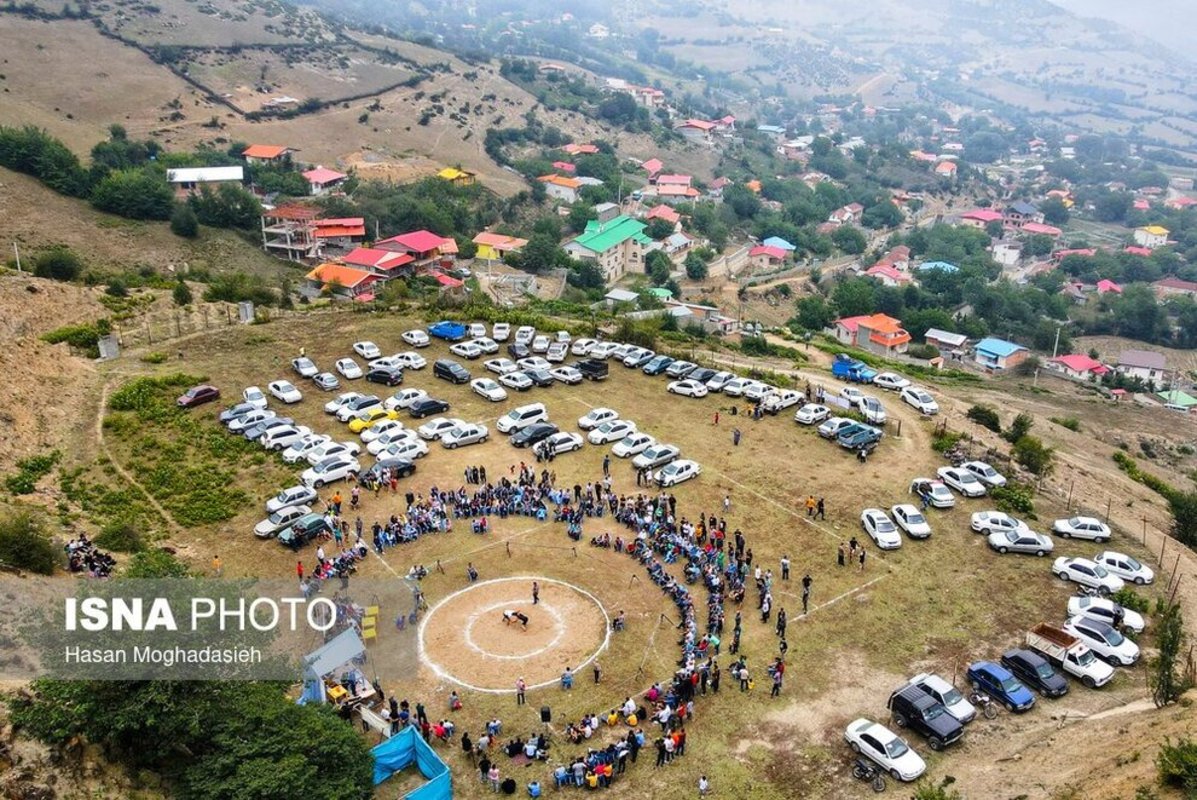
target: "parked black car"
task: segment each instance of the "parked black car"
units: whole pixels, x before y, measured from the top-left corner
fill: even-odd
[[[585,359],[577,363],[576,367],[586,379],[593,381],[599,381],[605,379],[609,373],[609,366],[606,361],[597,359]]]
[[[687,379],[694,380],[705,384],[708,380],[716,375],[717,371],[713,369],[704,367],[697,367],[686,375]]]
[[[413,403],[409,408],[409,413],[413,418],[418,419],[442,412],[448,411],[450,407],[449,403],[443,400],[431,398],[423,398]]]
[[[532,353],[529,347],[523,344],[513,342],[507,346],[507,352],[513,360],[518,360],[524,358],[530,357]]]
[[[519,448],[534,445],[551,435],[558,432],[559,428],[555,424],[546,422],[532,424],[512,435],[509,440],[513,446]]]
[[[415,463],[406,459],[394,457],[378,459],[359,479],[368,482],[379,478],[384,474],[389,474],[393,471],[399,478],[408,477],[416,471]]]
[[[1031,650],[1023,649],[1012,649],[1002,655],[1000,663],[1027,686],[1036,690],[1046,697],[1061,697],[1069,691],[1066,679],[1044,658]]]
[[[522,371],[537,387],[551,387],[556,381],[552,376],[548,370],[540,369],[527,369]]]
[[[895,724],[900,728],[908,728],[927,738],[930,748],[937,751],[959,740],[963,734],[963,726],[943,705],[915,686],[906,685],[894,692],[889,699],[888,706]]]
[[[294,550],[298,550],[302,546],[315,539],[325,532],[332,533],[330,523],[323,513],[311,513],[302,517],[294,524],[278,534],[277,539],[280,543]]]
[[[646,375],[655,376],[662,374],[676,360],[671,357],[663,355],[656,356],[645,365],[642,370]]]
[[[436,360],[434,366],[433,373],[435,377],[445,380],[455,384],[460,384],[469,382],[471,378],[469,371],[456,362],[446,359]]]
[[[365,380],[369,382],[381,384],[388,386],[395,386],[403,383],[403,372],[401,369],[386,367],[378,367],[368,371],[365,376]]]

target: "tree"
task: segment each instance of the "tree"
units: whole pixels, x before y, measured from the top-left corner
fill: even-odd
[[[846,317],[871,314],[875,309],[875,283],[869,278],[848,278],[837,283],[832,293],[832,301],[840,317]]]
[[[1060,198],[1056,197],[1052,197],[1039,204],[1039,208],[1044,217],[1044,221],[1049,224],[1061,226],[1068,222],[1070,218],[1070,213],[1068,208]]]
[[[796,305],[797,311],[796,320],[801,327],[809,331],[818,331],[828,327],[835,319],[834,310],[821,295],[810,295],[797,301]]]
[[[838,227],[832,232],[831,239],[835,246],[845,253],[855,255],[863,253],[867,246],[867,240],[864,234],[856,226],[843,225]]]
[[[1036,437],[1029,435],[1024,435],[1015,442],[1012,453],[1014,460],[1029,471],[1040,477],[1045,477],[1050,474],[1054,466],[1054,450],[1046,446]]]
[[[531,235],[528,243],[519,253],[510,255],[508,259],[511,264],[519,269],[533,273],[542,273],[555,269],[569,266],[570,260],[568,256],[560,246],[557,237],[545,232],[536,232]]]
[[[659,287],[668,281],[673,268],[672,262],[666,254],[659,250],[653,250],[644,258],[645,270],[653,284]]]
[[[1044,234],[1037,234],[1031,236],[1026,239],[1026,245],[1028,253],[1033,256],[1040,256],[1050,254],[1054,246],[1054,240],[1051,236]]]
[[[16,514],[0,518],[0,564],[44,575],[51,575],[59,562],[59,553],[43,529],[41,523],[28,512],[21,512]]]
[[[1032,415],[1024,412],[1017,415],[1011,423],[1009,428],[1004,436],[1009,442],[1014,443],[1024,436],[1029,433],[1034,423],[1034,419]]]
[[[175,304],[180,307],[185,306],[191,303],[193,299],[192,292],[184,280],[180,277],[172,291],[172,298]]]
[[[571,230],[577,233],[582,233],[585,229],[588,222],[597,218],[597,213],[592,204],[581,202],[576,202],[570,208],[567,218],[567,222]]]
[[[708,268],[706,263],[696,252],[690,252],[685,259],[684,264],[687,277],[692,280],[699,281],[706,279],[708,275]]]
[[[252,194],[239,184],[224,183],[214,192],[208,187],[203,187],[198,195],[193,195],[188,201],[201,224],[213,227],[232,228],[247,230],[257,226],[262,211],[260,203]],[[450,226],[439,226],[445,228]]]
[[[674,224],[664,219],[658,217],[649,222],[645,231],[646,235],[655,240],[661,240],[673,234],[675,229]]]
[[[1173,518],[1172,533],[1178,540],[1192,548],[1197,548],[1197,492],[1174,492],[1168,499]]]
[[[185,238],[195,238],[199,231],[199,222],[193,209],[188,204],[179,204],[172,213],[170,223],[170,229],[175,235]]]
[[[985,233],[991,238],[1000,238],[1004,232],[1004,226],[1000,220],[991,220],[985,224]]]
[[[57,246],[38,255],[34,261],[34,274],[39,277],[67,282],[75,280],[82,271],[83,264],[79,257],[69,249],[64,246]]]
[[[1157,626],[1157,641],[1158,653],[1152,664],[1152,671],[1149,678],[1153,696],[1153,701],[1158,709],[1178,700],[1189,687],[1189,679],[1180,671],[1184,666],[1178,662],[1184,646],[1185,636],[1181,609],[1179,604],[1173,602],[1165,611]]]
[[[157,168],[144,167],[116,170],[107,174],[92,190],[91,202],[97,209],[131,219],[166,220],[171,218],[174,205],[174,193],[164,174]]]

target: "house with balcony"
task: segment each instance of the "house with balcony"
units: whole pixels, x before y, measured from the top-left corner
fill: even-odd
[[[656,243],[644,233],[646,223],[621,214],[608,222],[590,221],[587,225],[585,232],[566,244],[563,249],[573,258],[592,263],[600,269],[607,284],[613,283],[629,272],[644,273],[644,260],[648,251],[657,247]]]

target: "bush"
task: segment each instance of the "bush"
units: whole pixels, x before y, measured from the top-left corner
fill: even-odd
[[[5,487],[14,495],[30,494],[34,491],[37,481],[49,473],[60,459],[60,452],[56,450],[47,454],[29,457],[18,461],[16,465],[18,472],[5,478]]]
[[[49,537],[45,534],[39,521],[25,511],[17,514],[0,519],[0,563],[13,567],[44,575],[52,574],[59,561],[59,554]]]
[[[907,353],[910,357],[918,359],[929,360],[940,357],[940,351],[932,345],[926,344],[913,344],[908,347]]]
[[[953,777],[947,776],[938,784],[931,783],[928,779],[921,780],[916,786],[911,800],[963,800],[963,796],[957,790],[949,788],[955,781]]]
[[[191,303],[193,299],[192,292],[184,280],[180,279],[176,284],[172,291],[172,299],[176,306],[185,306]]]
[[[1033,416],[1024,412],[1017,415],[1012,422],[1008,430],[1003,435],[1006,440],[1012,443],[1016,443],[1022,438],[1027,435],[1033,426],[1034,422]]]
[[[1050,473],[1054,466],[1054,450],[1046,446],[1036,436],[1024,435],[1015,442],[1012,452],[1014,460],[1022,466],[1037,476],[1044,477]]]
[[[1173,504],[1173,512],[1176,517],[1176,498],[1183,497],[1183,493],[1153,474],[1141,471],[1134,459],[1122,452],[1118,451],[1113,454],[1113,458],[1119,468],[1127,474],[1131,479],[1144,485],[1156,492]],[[1185,541],[1190,545],[1194,542]]]
[[[1072,417],[1063,418],[1051,417],[1050,421],[1060,426],[1078,433],[1082,429],[1078,418]]]
[[[121,577],[132,579],[187,578],[192,577],[190,571],[185,564],[172,554],[164,550],[150,550],[136,553]]]
[[[939,453],[946,453],[958,444],[963,437],[962,433],[950,431],[945,430],[934,437],[931,444],[932,449]]]
[[[71,348],[82,351],[90,358],[99,358],[98,342],[100,337],[111,332],[111,324],[106,320],[101,320],[95,323],[88,323],[64,326],[41,335],[42,340],[50,344],[54,344],[66,342]]]
[[[966,417],[981,426],[1000,435],[1002,431],[1000,417],[996,409],[986,405],[979,404],[971,407],[966,414]]]
[[[1150,607],[1150,600],[1137,594],[1136,591],[1128,586],[1124,587],[1111,595],[1110,599],[1126,608],[1133,610],[1142,614],[1147,613]]]
[[[171,216],[170,223],[170,228],[173,233],[184,238],[195,238],[199,232],[199,221],[193,209],[189,205],[183,204],[176,207]]]
[[[990,488],[989,495],[993,500],[997,509],[1004,512],[1020,515],[1035,520],[1034,505],[1034,494],[1032,488],[1015,483],[1009,483],[1005,486]]]
[[[38,255],[34,261],[34,274],[39,277],[68,282],[76,280],[83,270],[82,260],[67,247],[55,247]]]
[[[94,541],[97,546],[107,550],[128,553],[137,553],[145,550],[145,544],[141,535],[131,524],[124,522],[114,522],[104,527]]]
[[[128,297],[129,293],[128,289],[122,280],[114,278],[105,289],[106,294],[112,297],[123,298]]]
[[[1171,787],[1181,789],[1189,798],[1197,794],[1197,742],[1189,738],[1183,738],[1175,742],[1167,736],[1156,758],[1157,770],[1162,783]]]
[[[157,365],[166,362],[168,358],[167,354],[160,351],[154,351],[141,356],[140,360],[145,363]]]

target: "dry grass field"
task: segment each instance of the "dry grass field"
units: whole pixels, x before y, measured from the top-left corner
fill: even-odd
[[[770,701],[761,686],[745,697],[733,689],[699,705],[688,757],[666,771],[639,764],[615,790],[621,797],[647,790],[662,798],[689,797],[699,773],[710,773],[721,795],[753,798],[862,796],[847,774],[842,725],[858,715],[885,718],[884,700],[903,675],[927,668],[958,677],[969,660],[995,657],[1038,620],[1060,621],[1068,590],[1050,577],[1046,560],[993,554],[968,527],[968,513],[986,507],[984,501],[963,501],[952,512],[930,512],[935,536],[884,556],[869,543],[866,570],[835,567],[835,546],[853,535],[864,542],[857,518],[862,507],[903,503],[910,478],[931,473],[943,462],[928,446],[930,428],[887,397],[889,410],[903,421],[902,437],[889,437],[865,466],[784,415],[755,422],[738,418],[744,441],[732,447],[728,397],[689,400],[665,394],[664,381],[615,365],[604,384],[538,389],[492,404],[461,387],[433,380],[429,368],[409,372],[404,386],[419,386],[452,403],[451,415],[492,425],[490,442],[450,453],[436,444],[407,484],[416,491],[461,484],[464,465],[481,464],[495,477],[528,456],[493,431],[493,422],[509,407],[534,400],[546,402],[552,419],[567,430],[593,405],[613,407],[661,440],[674,442],[704,467],[700,478],[675,489],[680,515],[717,512],[725,494],[733,501],[728,523],[744,531],[757,561],[777,572],[780,556],[790,555],[796,580],[808,571],[815,580],[811,614],[800,619],[797,589],[778,584],[778,603],[790,612],[789,678],[782,699]],[[530,693],[528,706],[518,710],[511,696],[467,693],[459,723],[475,731],[485,719],[500,715],[510,736],[539,727],[533,709],[550,704],[557,724],[607,709],[669,674],[677,650],[670,624],[657,625],[672,608],[628,558],[586,545],[588,537],[613,529],[606,520],[588,520],[576,552],[562,525],[521,519],[494,520],[493,532],[481,538],[462,528],[371,556],[361,569],[362,578],[395,579],[416,563],[443,565],[423,582],[430,604],[466,586],[465,563],[474,562],[483,579],[535,575],[574,583],[595,594],[607,609],[627,608],[631,623],[602,656],[603,686],[588,686],[585,673],[571,694],[552,688]],[[929,759],[933,776],[953,775],[968,797],[1049,796],[1092,771],[1142,783],[1150,773],[1150,747],[1143,743],[1141,765],[1115,770],[1113,758],[1081,764],[1096,723],[1061,725],[1060,721],[1119,708],[1144,696],[1143,667],[1135,667],[1102,692],[1075,691],[1028,715],[974,723],[963,746]],[[387,316],[340,314],[253,326],[189,341],[183,358],[154,368],[125,359],[100,370],[114,388],[135,374],[186,371],[213,380],[232,399],[243,386],[289,376],[289,361],[302,345],[322,368],[348,353],[352,341],[371,338],[387,351],[404,349],[398,334],[420,321]],[[248,497],[234,519],[214,525],[164,526],[164,539],[202,570],[218,552],[228,574],[293,575],[294,554],[250,533],[264,500],[298,472],[271,457],[256,456],[229,475],[227,485]],[[147,446],[172,432],[149,425],[135,436],[106,434],[103,450],[135,480]],[[560,484],[598,480],[606,447],[589,446],[552,462]],[[425,668],[402,684],[384,686],[441,710],[452,685]],[[776,638],[746,603],[744,649],[757,671],[775,653]],[[328,397],[299,382],[307,395],[286,412],[316,430],[352,436],[319,408]],[[1102,724],[1120,729],[1150,718],[1157,732],[1181,725],[1168,714],[1131,714],[1132,706]],[[450,753],[457,791],[463,798],[484,796],[458,752]],[[400,510],[401,497],[365,497],[361,514],[367,523]],[[808,492],[827,498],[828,520],[808,522],[799,506]],[[634,494],[634,477],[627,463],[613,459],[615,490]],[[1036,501],[1042,526],[1064,509],[1049,493]],[[1091,555],[1096,545],[1058,542],[1058,552]],[[1024,757],[1036,767],[994,769],[995,760]],[[1133,536],[1122,535],[1116,544],[1152,562]],[[446,354],[443,343],[423,351],[429,360]],[[191,413],[208,421],[216,411],[210,405]],[[522,782],[542,775],[534,768],[515,775]],[[810,376],[835,391],[837,386],[816,370]],[[559,744],[553,760],[573,753]],[[715,409],[723,409],[718,428],[712,422]],[[1040,747],[1050,736],[1052,757]]]

